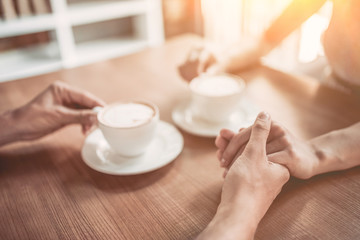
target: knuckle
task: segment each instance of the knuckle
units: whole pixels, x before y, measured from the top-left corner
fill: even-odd
[[[258,131],[268,131],[267,125],[265,121],[258,119],[254,124],[253,126],[253,130]]]
[[[59,81],[56,81],[52,83],[49,88],[50,88],[51,91],[56,94],[56,93],[60,93],[64,87],[64,83],[63,83]]]

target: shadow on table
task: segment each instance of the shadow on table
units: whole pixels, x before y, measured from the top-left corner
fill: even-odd
[[[118,176],[105,174],[97,172],[89,168],[89,175],[92,181],[94,186],[98,189],[103,191],[115,193],[128,192],[136,191],[150,186],[154,184],[167,175],[167,174],[173,166],[173,162],[157,170],[150,172],[142,174],[127,176]]]

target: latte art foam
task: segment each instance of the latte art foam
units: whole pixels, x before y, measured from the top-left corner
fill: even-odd
[[[114,105],[106,109],[102,115],[102,119],[105,123],[115,127],[132,127],[141,125],[145,123],[154,116],[155,113],[152,107],[143,104],[135,103],[123,103],[121,104]]]
[[[218,75],[220,76],[212,76],[200,77],[195,79],[191,81],[190,85],[190,89],[195,92],[202,95],[211,96],[220,96],[231,95],[237,93],[241,88],[240,84],[234,79],[228,76],[224,76]]]

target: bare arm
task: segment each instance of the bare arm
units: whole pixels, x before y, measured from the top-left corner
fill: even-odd
[[[360,122],[347,128],[331,132],[311,140],[310,143],[314,147],[318,160],[314,167],[313,175],[334,171],[347,169],[355,166],[360,165]]]
[[[319,10],[326,0],[293,0],[290,4],[274,22],[270,26],[264,33],[261,42],[260,46],[263,50],[262,55],[265,55],[271,50],[275,47],[303,23],[311,16]]]
[[[291,3],[263,34],[259,41],[249,46],[243,46],[243,44],[237,44],[233,46],[229,46],[227,50],[217,51],[213,49],[205,48],[201,50],[197,49],[191,52],[183,64],[179,66],[179,73],[185,80],[189,81],[202,73],[214,74],[224,72],[228,72],[232,73],[240,71],[255,65],[259,62],[260,58],[266,55],[279,44],[291,33],[310,17],[312,15],[317,12],[326,1],[327,0],[293,0]]]

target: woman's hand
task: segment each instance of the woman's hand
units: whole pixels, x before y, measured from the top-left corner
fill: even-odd
[[[27,104],[17,109],[3,113],[0,120],[3,126],[2,133],[0,140],[0,145],[20,140],[30,140],[39,138],[55,131],[69,124],[81,124],[84,133],[89,130],[96,121],[96,113],[90,109],[98,106],[102,106],[106,103],[88,92],[75,88],[61,82],[55,82],[31,101]]]

